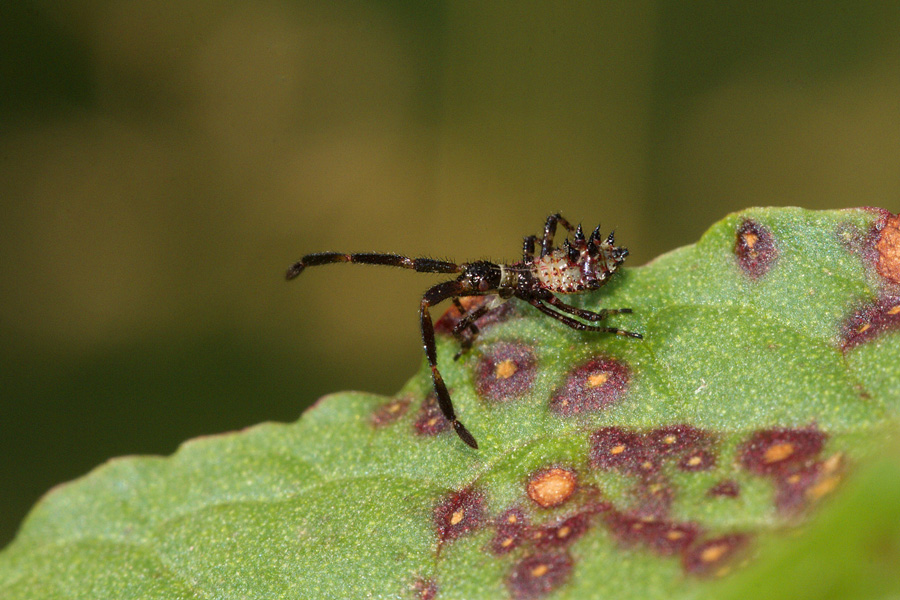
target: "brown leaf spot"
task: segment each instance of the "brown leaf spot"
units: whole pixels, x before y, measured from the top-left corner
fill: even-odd
[[[520,546],[528,532],[529,527],[528,522],[523,512],[517,508],[511,508],[504,512],[497,518],[496,525],[497,530],[490,547],[494,554],[499,555],[505,554]]]
[[[599,411],[618,401],[624,394],[630,377],[627,365],[617,360],[606,358],[595,358],[573,370],[561,387],[556,389],[551,396],[550,407],[555,413],[564,416],[572,416],[584,413]]]
[[[423,400],[418,414],[413,426],[416,433],[421,436],[434,436],[449,429],[450,425],[440,410],[435,395],[432,393]]]
[[[382,428],[393,423],[403,416],[407,411],[411,402],[410,397],[402,397],[390,401],[378,407],[373,413],[371,417],[371,423],[374,428]]]
[[[813,427],[803,429],[782,429],[778,428],[758,431],[740,447],[740,463],[749,471],[759,475],[782,475],[811,463],[821,451],[827,438],[826,434]]]
[[[457,492],[452,492],[438,502],[434,509],[433,514],[434,525],[441,543],[448,540],[452,540],[481,526],[484,518],[484,496],[480,492],[467,489]]]
[[[690,472],[708,470],[714,467],[716,463],[716,459],[714,454],[705,450],[697,450],[687,454],[679,462],[679,469]]]
[[[515,362],[509,359],[507,359],[496,364],[494,370],[494,376],[499,379],[507,379],[517,372],[517,367]]]
[[[679,424],[662,427],[652,430],[646,434],[648,449],[655,454],[665,456],[703,449],[711,443],[710,436],[702,430],[686,424]]]
[[[723,567],[741,550],[748,544],[750,538],[743,534],[729,534],[717,538],[711,539],[695,545],[685,551],[682,555],[682,563],[685,570],[690,573],[702,576],[724,574]]]
[[[550,508],[560,505],[570,498],[577,488],[577,480],[576,473],[570,469],[559,467],[552,467],[537,471],[530,476],[527,486],[527,493],[530,499],[543,508]]]
[[[886,222],[875,245],[878,256],[876,266],[879,274],[890,282],[895,284],[900,283],[900,215],[892,215]]]
[[[491,401],[500,402],[523,396],[529,391],[533,383],[536,369],[536,359],[530,347],[519,343],[499,343],[488,349],[480,361],[476,376],[476,389],[479,395]]]
[[[643,478],[637,486],[630,491],[635,500],[631,513],[644,518],[661,520],[667,517],[675,496],[674,489],[668,479],[658,474],[655,478],[649,479]]]
[[[644,545],[658,554],[667,556],[677,554],[692,544],[699,534],[699,527],[692,523],[678,523],[641,516],[630,513],[610,512],[606,518],[606,523],[614,537],[624,546]]]
[[[846,351],[860,344],[868,341],[886,332],[900,328],[900,296],[884,296],[855,310],[842,328],[842,340],[841,350]]]
[[[436,582],[432,579],[419,578],[412,584],[413,591],[417,600],[435,600],[438,591]]]
[[[748,219],[737,229],[734,250],[739,266],[750,278],[755,280],[767,273],[776,259],[778,254],[774,239],[771,233],[767,228],[755,221]]]
[[[516,600],[532,600],[542,598],[563,584],[568,578],[571,572],[573,564],[571,557],[565,552],[552,552],[535,554],[521,560],[513,569],[507,581],[507,585],[512,597]]]
[[[649,474],[658,470],[660,466],[656,456],[647,452],[644,443],[644,438],[640,434],[617,427],[604,427],[592,433],[590,437],[590,460],[593,467],[605,470],[613,470],[636,474]]]
[[[586,532],[590,524],[587,514],[580,513],[564,519],[556,523],[542,526],[535,534],[533,538],[537,547],[545,549],[550,548],[562,548],[567,546],[573,542]]]
[[[707,491],[707,495],[715,497],[723,497],[734,498],[739,496],[740,492],[740,486],[735,480],[726,480],[718,483]]]
[[[776,506],[781,512],[792,515],[800,512],[808,506],[834,491],[843,478],[839,471],[840,466],[834,464],[834,456],[822,462],[803,467],[797,470],[780,476],[776,481]]]

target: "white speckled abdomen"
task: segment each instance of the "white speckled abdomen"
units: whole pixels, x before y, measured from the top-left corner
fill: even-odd
[[[588,288],[585,284],[578,264],[571,261],[567,258],[566,253],[560,250],[555,250],[548,256],[536,259],[534,263],[535,274],[541,285],[552,292],[563,293],[575,293],[583,291]]]

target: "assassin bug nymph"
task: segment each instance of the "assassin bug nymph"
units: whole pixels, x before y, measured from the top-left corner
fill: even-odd
[[[540,244],[540,256],[534,257],[538,236],[531,235],[524,239],[523,260],[510,264],[498,264],[486,261],[458,264],[447,261],[382,253],[345,253],[329,252],[308,254],[291,266],[285,275],[288,280],[294,279],[307,267],[335,263],[354,263],[400,267],[426,273],[459,274],[457,278],[437,284],[427,290],[421,301],[419,314],[425,353],[430,366],[434,390],[440,410],[463,442],[473,448],[478,448],[476,440],[456,416],[448,390],[438,369],[434,328],[428,307],[451,298],[462,317],[453,330],[454,336],[461,341],[461,349],[456,358],[469,347],[478,331],[475,321],[501,302],[514,297],[529,303],[543,313],[576,330],[608,333],[642,339],[640,334],[615,328],[586,324],[604,320],[607,316],[632,312],[630,308],[606,309],[595,312],[575,307],[562,301],[553,294],[574,294],[598,289],[606,283],[628,254],[627,248],[614,246],[614,233],[603,239],[598,228],[587,238],[580,224],[576,229],[558,213],[547,218]],[[496,299],[467,314],[460,301],[459,297],[494,295]],[[574,235],[571,243],[568,237],[560,247],[552,246],[558,224]],[[468,329],[469,337],[462,336]]]

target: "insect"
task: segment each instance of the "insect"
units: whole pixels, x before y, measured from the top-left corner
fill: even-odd
[[[475,322],[489,310],[510,298],[517,298],[530,304],[543,313],[576,330],[608,333],[642,339],[640,334],[611,327],[591,325],[611,315],[633,312],[630,308],[606,309],[594,312],[563,303],[555,294],[576,294],[597,289],[606,284],[628,254],[628,249],[614,245],[614,232],[603,240],[598,227],[587,238],[580,224],[576,229],[559,214],[552,214],[546,220],[540,244],[540,255],[535,257],[537,236],[525,236],[522,261],[510,264],[499,264],[483,260],[459,264],[447,261],[383,253],[346,253],[328,252],[308,254],[290,266],[285,276],[289,280],[294,279],[308,267],[336,263],[353,263],[399,267],[426,273],[459,274],[456,278],[436,284],[426,291],[421,301],[419,313],[424,350],[430,367],[433,385],[440,410],[463,442],[473,448],[479,448],[475,438],[456,416],[448,390],[438,369],[434,328],[428,308],[450,298],[462,316],[452,333],[462,343],[457,358],[470,347],[479,330]],[[468,313],[459,300],[460,296],[495,296],[494,300]],[[553,246],[557,225],[561,225],[574,236],[571,242],[567,238],[560,247]]]

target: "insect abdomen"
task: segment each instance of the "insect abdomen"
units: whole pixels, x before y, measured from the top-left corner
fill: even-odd
[[[537,277],[542,286],[551,291],[559,293],[577,293],[587,289],[578,264],[569,260],[563,252],[557,251],[549,255],[536,260],[534,266]]]

